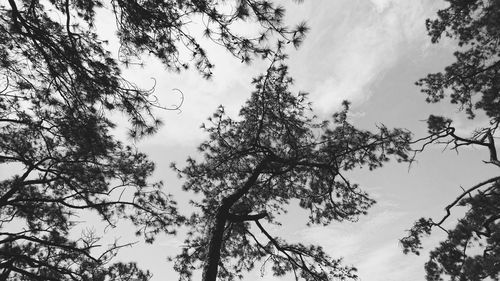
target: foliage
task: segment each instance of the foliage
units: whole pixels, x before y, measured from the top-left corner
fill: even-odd
[[[427,96],[427,102],[439,102],[448,95],[451,102],[458,105],[472,120],[479,111],[487,116],[489,122],[486,126],[478,128],[468,137],[457,135],[452,119],[439,116],[430,116],[428,120],[430,136],[423,138],[422,150],[430,143],[443,143],[457,150],[464,146],[477,146],[489,151],[489,158],[486,163],[500,168],[496,147],[495,136],[500,120],[500,56],[500,2],[485,0],[447,0],[450,6],[438,12],[438,18],[434,20],[427,20],[427,27],[433,43],[437,43],[443,35],[455,39],[460,49],[454,53],[456,61],[445,68],[444,72],[431,74],[417,82]],[[435,249],[430,252],[430,259],[426,264],[427,280],[443,280],[443,276],[449,276],[451,280],[483,280],[489,278],[499,281],[500,263],[500,200],[500,177],[494,177],[478,183],[463,192],[445,208],[446,214],[437,222],[430,219],[420,219],[409,232],[409,235],[401,240],[405,253],[412,252],[418,254],[420,249],[422,236],[430,234],[433,228],[439,228],[447,232],[447,238]],[[443,229],[443,223],[451,216],[451,210],[456,206],[465,206],[466,213],[452,230]]]
[[[261,261],[263,270],[268,264],[276,277],[292,272],[296,279],[313,280],[342,280],[356,277],[355,268],[341,265],[341,259],[333,259],[319,246],[307,246],[300,243],[290,243],[272,235],[265,227],[271,224],[280,225],[277,216],[285,212],[290,203],[297,201],[301,207],[309,212],[308,224],[328,225],[334,221],[354,221],[376,202],[356,184],[350,182],[346,177],[346,173],[360,167],[367,167],[371,170],[382,166],[392,156],[400,161],[406,160],[410,133],[399,129],[391,130],[381,125],[376,133],[357,129],[348,121],[349,103],[345,102],[341,111],[333,115],[333,120],[320,122],[313,115],[305,93],[294,94],[290,92],[291,78],[287,76],[287,68],[279,63],[279,56],[266,73],[254,79],[255,90],[240,112],[238,120],[227,116],[222,105],[209,120],[209,125],[201,126],[208,134],[208,139],[200,145],[199,149],[203,156],[199,161],[189,157],[186,167],[180,169],[173,165],[185,182],[183,189],[201,194],[202,200],[191,203],[199,209],[187,222],[190,230],[182,253],[175,258],[175,268],[181,275],[181,280],[191,280],[192,270],[203,267],[203,280],[233,280],[242,277],[243,273],[252,269]]]
[[[444,72],[430,74],[425,78],[418,80],[417,85],[422,86],[422,90],[427,96],[427,102],[439,102],[449,94],[450,101],[464,109],[469,117],[473,118],[476,110],[481,110],[497,122],[500,115],[500,98],[498,94],[500,82],[498,73],[500,69],[500,48],[498,40],[500,36],[500,5],[499,1],[483,0],[446,0],[450,6],[438,12],[438,18],[433,20],[428,19],[426,24],[433,43],[437,43],[443,35],[455,39],[460,49],[454,53],[456,61],[446,67]]]
[[[268,37],[277,34],[282,42],[300,43],[306,30],[303,24],[294,29],[288,29],[283,23],[283,8],[268,1],[253,0],[224,2],[207,0],[179,1],[133,1],[111,0],[107,3],[97,0],[49,0],[9,0],[0,2],[0,164],[19,172],[1,179],[0,184],[0,280],[146,280],[150,274],[137,268],[136,264],[107,264],[121,245],[113,244],[108,248],[99,248],[98,234],[86,231],[81,235],[74,233],[84,225],[78,218],[83,212],[98,214],[105,223],[112,227],[124,218],[134,224],[138,233],[151,243],[158,232],[171,233],[180,220],[176,213],[175,205],[163,190],[161,184],[147,181],[155,166],[132,146],[121,143],[112,134],[113,124],[107,117],[110,111],[124,112],[130,121],[130,137],[138,138],[155,132],[161,122],[153,116],[152,111],[158,106],[152,90],[144,90],[127,81],[121,76],[120,63],[111,57],[105,41],[98,38],[95,23],[96,13],[106,8],[115,16],[120,45],[119,60],[127,65],[143,54],[152,54],[159,58],[168,69],[177,70],[188,67],[181,54],[188,53],[199,71],[208,78],[213,66],[201,44],[189,33],[188,24],[191,19],[200,18],[205,24],[207,37],[224,47],[235,56],[248,62],[253,54],[265,56],[271,53]],[[261,27],[263,33],[257,38],[249,38],[234,32],[234,24],[243,21],[252,22]]]

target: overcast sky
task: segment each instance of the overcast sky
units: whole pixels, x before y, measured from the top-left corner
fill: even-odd
[[[388,126],[409,128],[418,136],[423,136],[426,129],[423,120],[431,113],[442,113],[459,118],[460,113],[446,104],[427,105],[414,82],[428,73],[439,71],[450,62],[453,45],[450,41],[433,47],[425,32],[425,19],[433,16],[443,1],[427,0],[308,0],[301,4],[287,3],[287,22],[306,20],[311,29],[303,45],[296,51],[290,51],[289,65],[291,74],[295,79],[295,89],[309,92],[313,107],[320,116],[326,118],[338,109],[341,101],[347,99],[353,102],[352,122],[363,128],[372,128],[382,123]],[[491,173],[481,161],[486,158],[486,151],[471,149],[459,153],[442,151],[441,147],[432,147],[418,157],[419,161],[410,168],[405,164],[391,164],[372,173],[366,169],[354,172],[349,176],[377,199],[378,204],[357,223],[334,223],[327,227],[317,226],[306,228],[306,214],[292,207],[289,216],[283,217],[283,226],[272,228],[272,232],[287,239],[322,245],[333,257],[344,257],[345,263],[357,266],[362,281],[423,281],[425,256],[404,256],[398,241],[415,220],[422,216],[438,218],[443,215],[443,208],[459,194],[461,185],[466,188]],[[179,75],[168,71],[156,61],[148,61],[144,68],[131,68],[125,71],[131,80],[144,87],[152,84],[152,76],[157,80],[156,90],[161,103],[166,106],[179,103],[178,97],[173,88],[181,89],[185,99],[181,111],[157,111],[165,123],[158,134],[137,144],[144,151],[157,163],[156,178],[164,181],[167,189],[180,201],[181,211],[186,213],[185,201],[193,195],[183,193],[180,188],[181,183],[169,168],[169,162],[181,163],[190,155],[196,155],[196,146],[205,138],[199,127],[220,103],[225,105],[228,112],[234,116],[252,91],[250,79],[265,70],[268,62],[256,61],[250,65],[242,64],[219,48],[209,48],[209,54],[216,66],[213,79],[207,81],[194,71],[183,72]],[[151,269],[154,281],[173,280],[178,277],[165,257],[179,253],[183,236],[173,237],[162,237],[152,246],[139,245],[123,250],[119,257],[125,260],[137,260],[143,267]],[[442,238],[442,234],[437,234],[424,242],[428,250]],[[464,132],[475,125],[460,117],[459,128]],[[129,239],[127,226],[116,230],[124,240]],[[249,274],[245,280],[254,280],[262,274],[258,271]],[[264,273],[262,280],[276,280],[269,274]],[[101,18],[101,24],[113,24]]]

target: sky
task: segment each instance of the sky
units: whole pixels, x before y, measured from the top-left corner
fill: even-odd
[[[299,4],[286,1],[287,21],[291,23],[306,20],[311,29],[299,50],[289,50],[289,68],[297,90],[309,92],[313,107],[321,118],[327,118],[337,110],[342,100],[348,99],[353,103],[350,121],[362,128],[373,129],[380,124],[411,129],[417,137],[425,135],[425,118],[431,113],[443,113],[459,118],[459,131],[466,133],[477,121],[466,121],[455,108],[444,103],[428,105],[414,82],[428,73],[439,71],[452,60],[453,42],[445,41],[438,45],[431,45],[425,29],[425,19],[434,16],[437,10],[444,5],[442,1],[428,0],[309,0]],[[493,173],[481,162],[487,155],[485,151],[473,148],[456,153],[444,150],[440,147],[431,147],[417,157],[417,162],[412,165],[391,163],[381,169],[371,172],[366,169],[354,171],[349,178],[357,182],[379,202],[356,223],[334,223],[328,226],[306,227],[306,215],[292,205],[289,214],[282,217],[283,226],[270,229],[273,233],[287,239],[322,245],[326,251],[334,257],[344,257],[344,263],[357,266],[360,281],[424,281],[425,252],[435,247],[443,235],[437,232],[424,242],[425,249],[422,256],[404,255],[398,241],[419,217],[440,218],[444,213],[442,209],[460,193],[460,186],[467,187]],[[192,195],[180,191],[182,183],[169,167],[171,162],[182,164],[189,155],[196,155],[196,147],[205,137],[199,126],[213,113],[219,104],[223,104],[230,115],[235,116],[252,91],[250,79],[265,70],[267,62],[258,60],[250,65],[243,64],[220,48],[208,47],[208,54],[216,66],[213,79],[205,80],[196,71],[188,71],[178,74],[167,71],[157,60],[149,59],[144,67],[130,67],[123,72],[129,79],[141,86],[148,87],[156,80],[156,92],[161,104],[167,106],[179,104],[178,88],[184,93],[184,102],[179,111],[156,111],[165,124],[157,134],[135,144],[146,153],[158,164],[154,177],[164,181],[168,192],[174,194],[182,208],[187,208],[186,202]],[[171,237],[160,237],[154,245],[145,245],[140,242],[134,247],[122,249],[117,259],[136,261],[154,274],[153,281],[177,279],[177,275],[165,258],[180,252],[183,236]],[[111,231],[124,241],[137,239],[131,235],[129,226],[125,225]],[[249,273],[244,280],[284,280],[257,271]],[[113,26],[111,18],[100,18],[99,25]]]

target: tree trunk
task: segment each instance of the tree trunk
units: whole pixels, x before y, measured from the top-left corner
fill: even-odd
[[[269,161],[269,157],[265,157],[255,168],[252,173],[243,186],[227,197],[222,199],[222,202],[217,211],[209,242],[207,257],[204,267],[202,277],[202,281],[216,281],[217,279],[218,267],[220,259],[220,253],[222,248],[224,231],[227,220],[228,220],[230,208],[242,197],[249,191],[250,187],[255,184],[260,174]]]
[[[222,246],[223,240],[223,236],[226,222],[228,217],[229,211],[230,206],[225,206],[223,203],[218,209],[216,215],[215,221],[212,230],[211,236],[209,242],[208,254],[205,265],[203,270],[202,279],[204,281],[216,281],[217,277],[218,270],[218,266],[220,259],[220,253]]]

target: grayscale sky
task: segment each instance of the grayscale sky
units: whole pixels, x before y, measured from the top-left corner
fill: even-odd
[[[456,108],[444,103],[429,106],[413,82],[429,73],[439,71],[452,60],[453,42],[445,41],[438,45],[431,45],[425,29],[425,19],[433,16],[443,2],[434,0],[306,0],[301,4],[283,1],[287,9],[287,19],[290,23],[306,20],[311,28],[303,45],[297,50],[290,50],[289,67],[297,90],[309,92],[313,107],[321,118],[327,118],[338,109],[341,101],[347,99],[353,102],[351,121],[362,128],[375,128],[377,124],[411,129],[417,137],[424,135],[426,131],[424,119],[432,112],[458,118],[459,131],[467,134],[481,118],[473,122],[466,120]],[[306,227],[306,214],[294,206],[290,206],[290,212],[282,218],[283,226],[270,229],[274,234],[290,240],[322,245],[333,257],[344,257],[344,263],[357,266],[361,281],[423,281],[426,253],[444,236],[438,232],[424,243],[426,250],[421,256],[404,255],[398,241],[418,217],[431,217],[438,218],[444,214],[443,208],[459,194],[461,185],[465,188],[492,173],[481,161],[487,157],[487,152],[472,148],[457,153],[435,146],[417,156],[418,161],[412,165],[391,163],[381,169],[371,172],[366,169],[351,173],[351,178],[377,199],[378,204],[356,223],[334,223],[326,227],[320,226]],[[196,146],[205,138],[199,126],[222,103],[234,117],[252,90],[250,79],[265,70],[267,61],[257,61],[250,65],[243,64],[217,47],[208,47],[208,54],[216,65],[213,80],[204,80],[195,70],[176,74],[168,71],[157,61],[146,58],[146,67],[130,67],[125,72],[128,78],[142,87],[151,86],[156,78],[156,93],[165,107],[179,103],[179,97],[174,88],[182,90],[185,100],[180,111],[157,111],[165,123],[157,135],[138,142],[137,146],[157,163],[156,178],[164,181],[168,192],[174,194],[180,205],[181,213],[188,214],[191,207],[185,202],[194,195],[182,192],[181,182],[169,167],[170,162],[182,163],[189,155],[196,156]],[[118,258],[125,260],[137,260],[142,267],[149,268],[154,275],[153,281],[177,279],[177,275],[166,259],[180,251],[183,239],[181,230],[177,237],[160,237],[154,245],[145,245],[139,242],[135,247],[122,249]],[[122,242],[136,240],[130,226],[121,226],[108,232],[119,236]],[[269,272],[257,270],[248,274],[245,280],[288,280],[273,277]],[[113,26],[112,18],[100,17],[99,25]],[[113,35],[111,28],[106,35]]]

